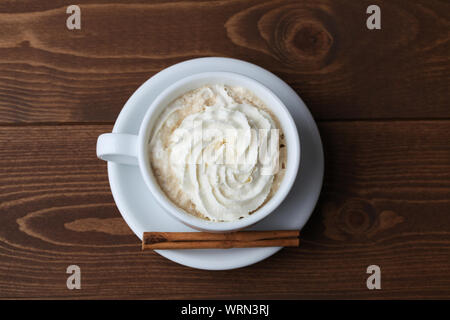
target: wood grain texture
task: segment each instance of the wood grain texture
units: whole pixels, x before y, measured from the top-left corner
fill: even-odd
[[[326,154],[326,176],[320,201],[312,217],[303,230],[301,248],[288,248],[255,265],[237,270],[211,272],[191,269],[176,264],[152,252],[141,252],[140,242],[128,228],[115,207],[108,185],[105,163],[95,158],[95,145],[98,134],[112,130],[110,125],[16,126],[0,126],[0,298],[38,297],[43,298],[235,298],[450,298],[450,148],[450,120],[434,121],[336,121],[319,123]],[[382,290],[366,290],[366,267],[377,263],[382,269]],[[66,267],[71,264],[80,265],[82,272],[82,290],[66,289]]]
[[[157,72],[170,65],[191,58],[206,56],[227,56],[250,61],[268,69],[287,81],[303,98],[317,119],[409,119],[432,118],[449,119],[450,60],[450,5],[449,1],[429,0],[354,1],[349,0],[259,1],[138,1],[78,0],[82,13],[82,30],[68,31],[65,25],[67,2],[59,0],[3,0],[0,6],[0,123],[112,122],[125,102],[141,83]],[[365,27],[366,9],[369,4],[378,4],[382,9],[382,30],[370,31]]]

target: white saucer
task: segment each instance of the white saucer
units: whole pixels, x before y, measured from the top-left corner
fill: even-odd
[[[292,114],[298,128],[302,150],[299,173],[296,182],[284,202],[268,217],[249,229],[254,230],[301,229],[309,218],[316,204],[322,185],[324,166],[322,144],[317,127],[308,109],[298,95],[282,80],[268,71],[250,63],[234,59],[224,58],[199,58],[176,64],[158,73],[144,83],[130,98],[121,111],[113,129],[114,133],[124,133],[137,134],[143,117],[154,98],[169,85],[182,78],[197,73],[211,71],[225,71],[237,73],[256,79],[269,88],[282,100]],[[110,185],[115,202],[124,219],[140,240],[144,231],[195,231],[173,218],[160,207],[146,186],[137,167],[108,162],[108,173]],[[243,267],[260,261],[279,251],[280,247],[247,248],[204,250],[157,250],[159,254],[173,261],[193,268],[213,270],[223,270]]]

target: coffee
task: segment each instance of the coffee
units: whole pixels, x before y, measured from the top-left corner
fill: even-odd
[[[287,152],[283,134],[278,120],[262,101],[248,89],[221,85],[207,85],[186,93],[169,103],[157,120],[149,141],[149,158],[153,173],[161,189],[174,204],[188,213],[212,221],[233,221],[244,218],[265,204],[278,189],[285,172]]]

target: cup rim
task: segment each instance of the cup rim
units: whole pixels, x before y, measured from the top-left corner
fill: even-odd
[[[284,200],[294,184],[299,169],[301,148],[298,130],[290,113],[282,101],[268,88],[256,80],[240,74],[231,72],[203,72],[182,78],[172,84],[160,93],[150,105],[143,119],[138,136],[138,160],[141,173],[147,186],[150,190],[160,206],[167,212],[180,221],[194,229],[211,232],[227,232],[234,231],[248,227],[262,220],[274,211]],[[208,78],[222,78],[225,83],[228,80],[244,83],[242,86],[254,91],[250,87],[257,88],[275,102],[278,106],[270,109],[278,119],[286,138],[291,140],[287,147],[287,160],[286,171],[278,189],[272,197],[263,205],[245,218],[234,221],[219,222],[202,219],[191,214],[180,208],[167,197],[159,185],[154,176],[148,156],[148,143],[153,126],[150,126],[151,120],[153,116],[158,117],[161,111],[158,107],[166,99],[177,90],[185,86],[193,81]],[[170,101],[176,99],[179,95],[172,97]],[[279,117],[281,112],[284,117]],[[185,92],[191,91],[187,88]],[[159,109],[159,114],[155,114]]]

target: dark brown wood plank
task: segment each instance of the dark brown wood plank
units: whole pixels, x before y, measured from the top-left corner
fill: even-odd
[[[326,176],[320,202],[311,219],[303,230],[301,247],[285,249],[267,260],[243,269],[213,272],[190,269],[176,264],[152,252],[140,252],[140,242],[128,228],[115,207],[108,185],[105,163],[95,158],[95,144],[98,134],[112,130],[110,125],[17,126],[0,126],[0,298],[42,297],[47,298],[305,298],[450,298],[450,148],[450,121],[402,121],[396,122],[356,121],[319,123],[326,154]],[[378,264],[382,271],[382,290],[368,290],[365,286],[367,265]],[[82,272],[82,290],[66,289],[66,267],[71,264],[80,265]]]
[[[82,30],[69,32],[65,26],[67,2],[60,0],[29,0],[13,1],[9,0],[0,2],[0,119],[0,123],[35,122],[98,122],[113,121],[128,98],[141,83],[165,67],[187,59],[205,56],[227,56],[250,61],[270,70],[283,78],[303,97],[317,119],[325,119],[450,118],[448,103],[450,96],[450,48],[449,35],[450,5],[449,1],[423,0],[355,1],[351,0],[259,1],[157,1],[150,3],[143,1],[78,0],[82,13]],[[382,30],[372,31],[366,29],[366,7],[371,4],[378,4],[382,10]]]

